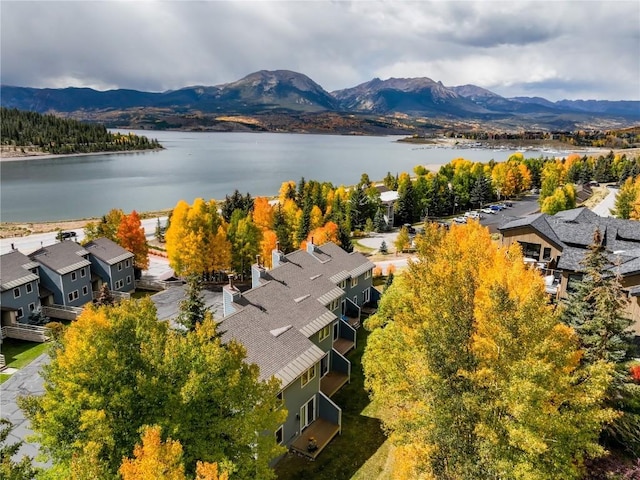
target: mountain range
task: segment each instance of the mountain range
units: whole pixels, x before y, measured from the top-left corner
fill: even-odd
[[[213,86],[194,86],[158,93],[123,89],[102,91],[85,88],[42,89],[1,85],[0,104],[5,107],[54,114],[90,121],[100,121],[108,125],[135,128],[174,128],[219,130],[250,129],[278,131],[316,130],[336,125],[353,133],[371,133],[366,127],[385,130],[448,127],[466,127],[481,124],[500,129],[572,130],[579,128],[620,128],[640,123],[640,101],[563,100],[554,102],[538,97],[506,98],[474,85],[446,86],[429,78],[406,78],[374,79],[351,88],[328,92],[306,75],[286,70],[266,71],[262,70],[234,82]]]

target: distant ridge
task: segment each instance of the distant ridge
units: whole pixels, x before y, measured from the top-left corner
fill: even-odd
[[[356,86],[329,93],[306,75],[288,70],[261,70],[236,81],[214,86],[191,86],[160,93],[145,92],[125,89],[102,91],[85,88],[41,89],[4,85],[0,86],[0,103],[3,107],[69,116],[84,120],[131,124],[144,120],[151,126],[155,119],[163,118],[157,127],[163,128],[178,117],[205,115],[209,117],[209,125],[217,116],[234,115],[287,115],[328,114],[341,116],[350,115],[403,115],[414,118],[448,121],[506,122],[510,125],[530,126],[541,128],[564,128],[573,125],[588,125],[598,121],[629,126],[640,121],[640,101],[563,100],[554,102],[538,97],[506,98],[472,84],[448,87],[427,77],[374,79]]]

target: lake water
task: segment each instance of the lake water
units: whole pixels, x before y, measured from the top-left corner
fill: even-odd
[[[456,158],[462,157],[473,161],[506,160],[515,150],[498,150],[435,148],[395,142],[399,137],[377,137],[258,133],[208,133],[160,131],[156,132],[133,132],[158,139],[166,148],[160,152],[127,153],[4,162],[0,163],[0,221],[41,221],[83,218],[101,216],[113,207],[126,211],[148,211],[172,208],[181,198],[190,203],[197,197],[221,199],[235,190],[255,196],[276,195],[283,181],[304,178],[347,185],[357,183],[362,173],[367,173],[372,180],[382,179],[388,173],[412,172],[415,165],[432,166],[432,171]],[[545,153],[530,150],[525,157],[539,157]]]

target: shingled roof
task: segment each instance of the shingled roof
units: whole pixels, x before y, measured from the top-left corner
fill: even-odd
[[[29,259],[27,256],[16,250],[0,256],[0,291],[4,291],[12,289],[32,281],[38,280],[38,275],[34,274],[30,270],[38,267],[38,264]]]
[[[84,256],[90,253],[81,246],[73,241],[66,240],[59,243],[44,247],[36,251],[29,255],[32,260],[41,264],[61,275],[67,274],[80,268],[89,266],[92,264]]]
[[[577,271],[582,269],[581,262],[588,250],[588,246],[592,243],[596,229],[600,231],[610,264],[607,268],[614,269],[623,276],[638,273],[640,269],[640,222],[609,217],[601,217],[584,207],[559,212],[553,216],[542,213],[531,215],[508,222],[498,229],[503,233],[522,227],[529,227],[558,247],[562,252],[558,265],[558,269]]]
[[[134,257],[134,254],[128,251],[118,244],[109,239],[103,237],[91,241],[85,245],[85,249],[92,255],[101,260],[109,265],[113,265],[126,259]]]
[[[337,318],[326,306],[333,300],[341,298],[345,292],[335,284],[354,276],[358,276],[375,266],[362,255],[357,253],[347,253],[332,242],[306,250],[298,250],[285,256],[282,264],[268,271],[263,271],[259,286],[243,293],[234,301],[235,312],[225,317],[219,326],[224,341],[236,340],[244,345],[247,351],[247,361],[259,365],[261,380],[274,376],[282,381],[283,386],[292,382],[301,374],[320,360],[326,354],[308,338],[324,327],[334,322]]]

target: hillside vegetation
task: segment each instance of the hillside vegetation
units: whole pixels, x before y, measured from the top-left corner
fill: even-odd
[[[146,137],[132,134],[124,134],[110,133],[103,125],[82,123],[78,121],[14,109],[0,108],[1,125],[0,136],[3,149],[8,155],[22,153],[27,149],[52,154],[67,154],[101,152],[156,149],[163,148],[157,140],[151,140]]]

